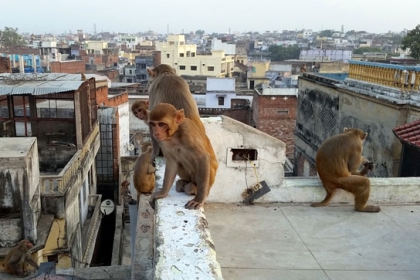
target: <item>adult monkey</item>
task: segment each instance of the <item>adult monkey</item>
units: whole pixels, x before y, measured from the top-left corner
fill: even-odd
[[[37,269],[39,268],[38,264],[32,259],[28,251],[34,246],[29,240],[25,239],[21,241],[17,245],[10,250],[6,256],[3,265],[8,273],[22,277],[26,276],[28,274],[26,270],[26,265],[29,264]]]
[[[153,68],[147,68],[147,69],[151,82],[148,90],[149,94],[149,102],[148,107],[149,111],[152,111],[154,107],[160,103],[168,103],[174,106],[178,110],[183,109],[185,116],[193,121],[204,134],[205,132],[205,128],[200,118],[198,108],[186,82],[183,78],[177,75],[175,69],[166,64],[161,64]],[[155,139],[152,136],[153,153],[152,160],[160,153],[160,150]]]
[[[159,103],[149,114],[149,125],[152,132],[153,138],[157,140],[166,160],[166,165],[162,190],[153,193],[150,201],[153,208],[155,200],[166,197],[177,175],[181,178],[176,184],[176,191],[184,191],[188,194],[196,196],[184,206],[188,209],[197,209],[203,205],[211,187],[214,182],[218,163],[208,137],[196,123],[190,119],[185,117],[183,109],[177,110],[173,105],[166,103]]]
[[[362,156],[363,144],[367,136],[362,130],[354,128],[344,128],[344,132],[329,138],[321,145],[317,152],[316,159],[316,165],[319,176],[327,193],[325,199],[321,202],[311,204],[312,207],[326,206],[330,201],[337,188],[343,189],[353,194],[355,198],[355,210],[362,212],[378,212],[381,210],[379,206],[370,205],[366,205],[369,198],[370,188],[370,180],[365,176],[369,171],[373,169],[373,163],[368,161]],[[363,169],[360,171],[357,170],[362,163]]]

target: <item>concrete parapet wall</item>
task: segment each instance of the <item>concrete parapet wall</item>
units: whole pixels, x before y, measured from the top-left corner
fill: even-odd
[[[203,209],[195,210],[191,210],[185,209],[184,205],[193,197],[185,194],[176,192],[173,186],[167,198],[157,200],[155,212],[155,230],[154,275],[153,279],[159,280],[176,279],[223,279],[220,266],[216,259],[216,253],[214,244],[209,231],[206,218]],[[163,179],[164,166],[158,166],[157,176],[157,187],[161,187]]]
[[[370,178],[371,186],[370,199],[370,203],[383,204],[405,204],[420,203],[420,178],[416,177],[400,177],[396,178]],[[298,203],[308,203],[320,201],[325,197],[325,191],[318,177],[303,178],[297,177],[295,178],[285,178],[281,186],[277,187],[269,186],[271,191],[256,201],[268,203],[279,202],[289,203],[293,202]],[[354,199],[352,195],[342,190],[338,190],[330,203],[353,203]],[[238,193],[244,191],[235,185],[231,188],[237,188]],[[231,201],[233,204],[241,201]]]

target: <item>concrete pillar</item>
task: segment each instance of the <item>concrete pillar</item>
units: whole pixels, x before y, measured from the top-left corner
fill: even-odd
[[[19,61],[19,67],[20,73],[24,73],[24,67],[23,56],[19,55],[18,57]]]
[[[37,71],[37,67],[36,62],[35,55],[32,55],[32,66],[34,70],[34,73],[38,72]]]

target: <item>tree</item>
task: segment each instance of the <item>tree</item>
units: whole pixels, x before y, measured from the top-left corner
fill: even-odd
[[[405,51],[408,47],[409,48],[411,53],[411,56],[417,60],[420,60],[420,24],[416,26],[416,28],[408,32],[406,36],[403,38],[401,42],[402,44],[401,48]]]
[[[353,50],[353,54],[362,54],[366,52],[381,52],[381,49],[378,47],[361,47]]]
[[[332,37],[332,36],[334,32],[334,30],[324,30],[320,32],[319,35],[321,37]]]
[[[296,45],[285,46],[271,45],[269,48],[269,56],[272,61],[283,61],[289,59],[299,59],[301,49]]]
[[[16,28],[5,27],[4,31],[0,32],[0,46],[7,49],[9,48],[26,46],[25,45],[26,43],[22,36],[17,33],[18,29]]]

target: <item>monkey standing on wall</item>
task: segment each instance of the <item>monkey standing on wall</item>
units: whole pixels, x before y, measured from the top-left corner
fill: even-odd
[[[202,206],[209,193],[209,191],[214,182],[218,163],[208,137],[196,123],[190,119],[185,117],[183,109],[177,110],[173,105],[165,103],[159,103],[149,114],[149,125],[152,131],[153,138],[157,141],[164,154],[166,161],[166,165],[162,190],[154,192],[150,200],[153,207],[156,199],[163,198],[167,196],[177,174],[181,178],[176,184],[176,191],[184,191],[190,195],[195,195],[195,198],[189,201],[185,206],[188,209],[197,209]]]
[[[13,275],[16,275],[20,277],[24,277],[28,275],[26,269],[27,263],[37,269],[39,268],[38,264],[34,261],[28,251],[34,246],[29,240],[25,239],[21,241],[17,245],[10,250],[6,256],[3,265],[6,271],[7,272]]]
[[[344,132],[329,138],[321,145],[317,152],[316,159],[316,165],[318,174],[327,193],[325,198],[322,202],[310,204],[313,207],[326,206],[330,201],[337,188],[345,190],[353,194],[355,198],[355,210],[362,212],[380,212],[380,206],[366,205],[369,198],[370,190],[370,180],[365,176],[369,171],[373,169],[373,163],[368,161],[362,156],[363,144],[367,136],[362,130],[354,128],[344,128]],[[358,168],[362,164],[363,168],[359,173]]]

